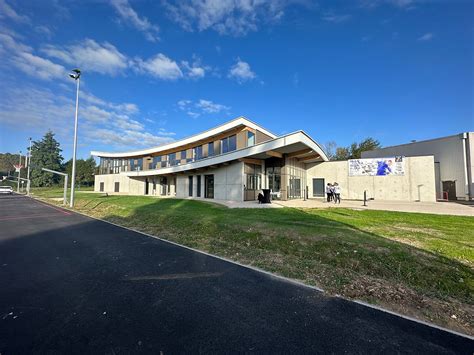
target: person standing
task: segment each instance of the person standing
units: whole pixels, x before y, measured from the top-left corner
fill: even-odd
[[[327,201],[328,203],[332,201],[333,196],[333,192],[331,183],[327,183],[326,187]]]
[[[341,193],[341,188],[337,182],[335,183],[334,184],[333,190],[334,192],[334,203],[339,203],[340,205],[341,199],[340,197]]]

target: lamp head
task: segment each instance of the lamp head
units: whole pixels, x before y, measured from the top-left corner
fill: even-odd
[[[73,69],[71,73],[69,75],[72,79],[76,80],[80,78],[81,73],[80,69],[76,68],[74,69]]]

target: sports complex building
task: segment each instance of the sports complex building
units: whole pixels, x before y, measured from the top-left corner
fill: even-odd
[[[283,200],[325,197],[325,184],[336,182],[342,187],[342,197],[348,199],[363,199],[365,190],[368,197],[380,200],[425,201],[436,201],[436,189],[435,164],[433,155],[407,156],[384,156],[375,158],[344,161],[329,161],[321,146],[303,131],[278,136],[242,116],[226,123],[190,137],[169,144],[142,150],[117,153],[92,151],[92,155],[100,158],[99,173],[95,177],[95,191],[123,194],[167,196],[182,198],[199,198],[234,201],[255,201],[261,189],[270,189],[272,198]]]

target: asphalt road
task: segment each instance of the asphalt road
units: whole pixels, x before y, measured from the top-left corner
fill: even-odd
[[[28,353],[99,353],[103,354],[144,353],[226,353],[243,352],[270,353],[474,353],[474,344],[472,340],[348,301],[323,295],[318,291],[109,224],[49,206],[24,196],[0,196],[0,351],[2,355]]]

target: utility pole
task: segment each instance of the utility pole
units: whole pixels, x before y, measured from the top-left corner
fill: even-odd
[[[30,136],[29,141],[29,147],[27,165],[27,196],[31,195],[30,194],[30,174],[31,156],[31,149],[32,139]]]
[[[18,193],[20,193],[20,182],[21,166],[22,159],[21,154],[21,150],[19,153],[19,158],[18,175],[17,192]]]

